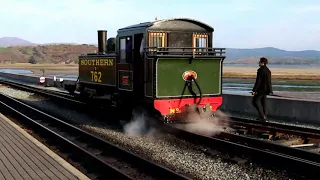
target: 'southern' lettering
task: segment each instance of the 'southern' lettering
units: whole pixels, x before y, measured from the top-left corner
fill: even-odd
[[[80,65],[85,66],[114,66],[114,60],[116,59],[80,59]]]

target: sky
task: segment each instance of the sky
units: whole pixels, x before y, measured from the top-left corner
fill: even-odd
[[[149,0],[0,0],[0,37],[18,37],[34,43],[80,43],[97,44],[97,29],[108,30],[108,37],[115,37],[118,29],[126,26],[143,22],[152,21],[157,17],[160,19],[182,17],[195,19],[206,23],[210,25],[214,28],[213,47],[240,48],[249,48],[272,47],[288,50],[305,50],[309,49],[320,50],[320,0],[159,0],[155,1]]]

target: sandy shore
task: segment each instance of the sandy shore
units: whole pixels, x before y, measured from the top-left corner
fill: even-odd
[[[306,80],[320,80],[320,70],[316,68],[291,68],[273,67],[269,67],[272,73],[272,78],[275,79]],[[258,67],[229,67],[227,66],[223,68],[223,76],[226,78],[247,78],[252,79],[250,78],[255,78],[257,71]]]

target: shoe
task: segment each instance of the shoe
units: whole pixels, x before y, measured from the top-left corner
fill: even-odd
[[[258,118],[254,120],[261,121],[266,121],[268,119],[264,118]]]
[[[266,118],[260,118],[259,121],[264,121],[264,122],[268,119]]]

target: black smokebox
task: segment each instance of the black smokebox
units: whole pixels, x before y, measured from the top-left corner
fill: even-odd
[[[107,34],[107,30],[98,30],[98,52],[101,53],[105,53],[106,51]]]

